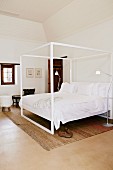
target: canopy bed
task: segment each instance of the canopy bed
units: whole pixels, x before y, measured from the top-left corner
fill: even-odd
[[[25,54],[20,57],[21,65],[21,99],[20,103],[21,109],[21,116],[22,116],[31,122],[48,132],[52,134],[54,134],[54,126],[57,130],[60,126],[60,122],[65,123],[74,120],[76,120],[95,115],[101,114],[107,112],[107,108],[108,109],[106,104],[107,92],[109,88],[110,83],[109,82],[105,83],[87,82],[77,82],[73,81],[73,71],[75,71],[73,67],[74,60],[75,61],[76,61],[80,59],[92,58],[96,56],[101,57],[99,56],[105,55],[109,56],[111,61],[110,65],[111,67],[110,71],[112,72],[112,53],[100,50],[72,45],[52,42],[51,43],[45,44],[33,50],[27,54]],[[22,61],[24,57],[30,57],[43,58],[50,59],[50,79],[51,93],[36,94],[27,96],[22,96],[23,87],[22,80],[22,68],[23,66]],[[70,63],[69,72],[69,83],[62,83],[61,89],[57,92],[54,93],[53,80],[54,73],[53,70],[53,59],[60,59],[62,58],[56,56],[66,56],[64,55],[69,56],[66,58],[61,57],[63,58],[61,59],[67,61]],[[50,130],[39,124],[27,117],[23,114],[23,108],[50,121],[51,123],[51,128]],[[112,111],[112,101],[110,101],[110,105],[109,108],[110,112],[110,116],[111,120],[113,118]],[[110,93],[111,99],[112,97],[112,91],[111,89]],[[75,51],[71,50],[73,49],[77,51]]]

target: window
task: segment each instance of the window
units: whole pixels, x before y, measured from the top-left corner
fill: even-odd
[[[15,65],[13,64],[1,64],[1,85],[11,85],[15,84]]]

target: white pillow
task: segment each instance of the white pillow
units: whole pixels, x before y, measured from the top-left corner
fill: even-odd
[[[66,82],[64,83],[62,83],[60,91],[61,92],[73,93],[75,89],[75,86],[72,84],[70,84]]]
[[[89,84],[84,84],[86,83],[82,84],[78,84],[78,88],[77,95],[86,95],[91,96],[92,94],[93,83]]]
[[[108,93],[108,91],[110,84],[108,83],[96,83],[95,85],[94,83],[93,92],[92,90],[92,95],[100,96],[103,97],[107,97]],[[110,96],[111,96],[111,92],[112,93],[110,88],[109,95]]]
[[[73,82],[70,84],[74,86],[74,90],[73,93],[76,94],[78,90],[78,82]]]

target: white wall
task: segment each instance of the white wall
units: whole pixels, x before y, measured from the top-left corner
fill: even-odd
[[[23,41],[17,40],[10,40],[6,38],[0,38],[0,47],[1,45],[0,54],[0,63],[20,63],[20,55],[23,54],[36,47],[40,45],[38,44],[42,44],[40,43],[36,43]],[[19,77],[20,70],[20,66],[18,66],[17,73],[17,75],[18,79],[17,84],[13,85],[9,85],[5,86],[1,85],[1,82],[0,85],[0,94],[12,94],[10,95],[16,94],[20,94],[20,75]]]
[[[0,63],[5,63],[9,62],[20,63],[20,55],[25,53],[29,51],[34,48],[35,48],[41,44],[41,42],[31,42],[26,40],[24,41],[10,39],[5,37],[3,38],[0,37],[0,48],[1,46],[0,51]]]
[[[85,30],[72,35],[60,40],[60,42],[77,45],[83,46],[100,49],[107,51],[113,52],[113,19],[102,23],[89,28]],[[106,72],[110,73],[111,69],[110,71],[111,64],[110,66],[110,58],[109,56],[106,60],[103,56],[103,59],[98,57],[93,57],[95,58],[84,60],[78,60],[76,63],[76,70],[74,70],[74,73],[76,73],[76,80],[81,81],[85,81],[86,78],[88,81],[99,81],[99,78],[95,77],[95,76],[91,78],[93,75],[95,71],[95,69],[99,68],[105,71]],[[109,81],[106,76],[101,76],[100,79],[100,81]],[[87,74],[87,78],[86,77]]]
[[[45,33],[43,29],[43,27],[41,23],[29,21],[30,20],[25,20],[17,18],[1,15],[0,16],[0,34],[1,36],[5,36],[11,38],[11,39],[13,38],[15,39],[32,41],[45,42],[46,38]]]
[[[45,33],[43,27],[41,23],[33,22],[16,18],[0,15],[0,63],[20,63],[20,55],[25,53],[38,46],[46,42],[46,38]],[[17,84],[15,85],[8,85],[6,86],[0,85],[0,95],[3,94],[20,94],[20,79],[19,72],[20,70],[18,66],[17,73],[17,78],[18,76]]]
[[[4,62],[8,61],[15,62],[19,62],[20,58],[19,60],[20,55],[26,52],[27,52],[33,48],[34,48],[43,43],[46,42],[46,38],[45,33],[43,27],[41,23],[24,20],[12,17],[11,17],[0,15],[0,53],[0,62]]]
[[[111,73],[110,63],[111,61],[111,57],[108,55],[103,55],[105,56],[97,57],[93,57],[85,59],[75,60],[77,61],[73,62],[73,81],[84,82],[109,82],[111,77],[104,75],[106,74],[96,75],[96,71],[98,70],[102,71],[101,70],[105,72],[106,73]]]
[[[47,77],[48,71],[48,59],[44,59],[32,57],[23,57],[22,60],[22,86],[23,88],[21,89],[30,89],[35,88],[35,93],[43,93],[47,92],[48,82],[47,80],[48,76]],[[33,70],[33,76],[32,78],[28,78],[26,74],[26,68],[32,68]],[[41,68],[42,70],[42,74],[41,78],[36,78],[35,73],[35,69],[37,68]]]
[[[65,43],[74,44],[82,46],[90,47],[104,50],[111,51],[113,52],[113,19],[107,21],[94,26],[84,30],[85,31],[79,31],[81,32],[71,34],[71,36],[68,36],[64,38],[59,40],[61,42]]]

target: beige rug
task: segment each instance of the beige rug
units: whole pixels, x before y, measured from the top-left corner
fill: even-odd
[[[53,135],[50,134],[41,129],[35,125],[31,123],[22,117],[21,117],[19,108],[18,110],[13,109],[12,112],[5,112],[3,113],[7,116],[19,127],[30,136],[39,144],[45,149],[48,151],[50,151],[50,150],[61,146],[87,138],[110,130],[113,129],[113,127],[111,128],[107,128],[103,126],[103,124],[105,121],[104,119],[97,116],[92,116],[94,117],[87,118],[80,120],[74,121],[67,124],[67,126],[71,129],[73,133],[73,137],[71,138],[67,138],[59,137],[58,135],[58,131],[55,131],[55,134]],[[43,119],[29,112],[25,111],[24,111],[27,116],[30,117],[46,127],[50,128],[50,122]]]

